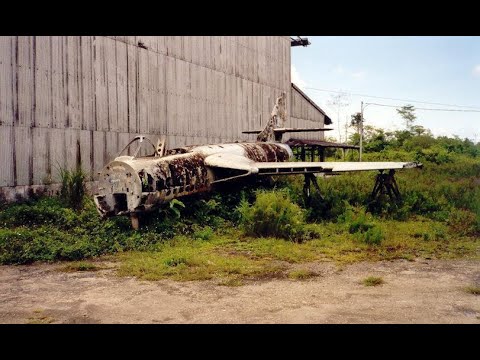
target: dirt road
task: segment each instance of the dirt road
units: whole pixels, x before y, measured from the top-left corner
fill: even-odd
[[[140,281],[132,278],[121,278],[114,276],[115,269],[92,272],[65,273],[57,270],[64,264],[21,266],[0,266],[0,323],[476,323],[480,323],[480,297],[465,292],[465,286],[480,285],[480,260],[420,260],[411,262],[401,260],[392,262],[360,263],[347,266],[341,271],[333,263],[311,263],[307,266],[320,275],[303,281],[289,279],[253,281],[241,287],[220,286],[211,281],[197,282],[176,282],[164,280],[155,282]],[[375,287],[365,287],[360,280],[372,275],[382,277],[385,283]]]

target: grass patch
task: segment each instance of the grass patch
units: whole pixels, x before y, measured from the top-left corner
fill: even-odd
[[[204,280],[215,278],[221,278],[224,285],[232,286],[238,278],[260,278],[275,275],[283,270],[282,266],[265,259],[255,259],[240,253],[226,253],[221,247],[217,247],[215,243],[202,241],[196,241],[183,237],[174,239],[171,243],[164,244],[157,252],[130,252],[119,255],[122,262],[118,271],[119,276],[133,276],[146,280],[158,280],[168,278],[179,281]],[[220,243],[225,240],[221,238],[216,241]]]
[[[223,286],[239,286],[244,279],[275,278],[289,276],[297,279],[304,276],[300,270],[298,274],[293,271],[285,273],[292,264],[299,264],[314,261],[333,261],[340,265],[363,261],[372,261],[421,258],[436,259],[466,257],[478,259],[479,239],[466,237],[452,238],[435,237],[435,232],[443,229],[441,224],[429,219],[420,218],[415,220],[404,222],[389,220],[378,224],[386,238],[379,244],[369,244],[350,233],[343,223],[334,223],[328,222],[314,225],[322,234],[321,238],[314,239],[301,243],[273,238],[257,238],[243,235],[240,230],[230,228],[222,234],[215,233],[206,241],[184,236],[179,236],[158,246],[154,251],[140,252],[136,251],[119,254],[120,266],[118,273],[121,276],[133,276],[147,280],[171,279],[180,281],[218,279]],[[427,239],[417,236],[418,231],[433,234]]]
[[[299,270],[294,270],[289,272],[288,276],[290,279],[297,280],[303,280],[311,278],[317,276],[317,273],[314,272],[306,269],[297,269]]]
[[[465,288],[465,291],[470,294],[476,295],[480,295],[480,287],[478,286],[469,286]]]
[[[33,311],[33,315],[28,318],[27,320],[27,324],[49,324],[55,321],[53,317],[46,315],[43,313],[43,309],[38,309]]]
[[[370,276],[364,279],[363,279],[362,283],[366,286],[378,286],[384,284],[384,280],[380,277]]]
[[[102,269],[102,268],[96,265],[89,262],[81,261],[77,261],[79,262],[72,262],[60,268],[59,271],[68,272],[73,272],[92,271],[97,271]]]
[[[221,280],[219,283],[219,285],[231,287],[236,287],[244,285],[244,282],[242,278],[240,277],[231,276]]]

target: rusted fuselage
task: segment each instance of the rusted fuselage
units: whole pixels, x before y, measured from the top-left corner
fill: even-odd
[[[142,157],[122,156],[118,157],[103,168],[100,174],[98,193],[93,197],[99,213],[104,217],[127,214],[134,214],[150,210],[177,197],[208,191],[215,183],[251,175],[251,168],[247,166],[242,167],[242,161],[269,162],[282,162],[290,160],[293,155],[288,145],[277,143],[232,143],[212,145],[191,146],[168,150],[164,156],[154,156]],[[216,167],[216,163],[222,163],[222,154],[229,155],[230,162],[233,156],[239,161],[230,169],[224,166]]]

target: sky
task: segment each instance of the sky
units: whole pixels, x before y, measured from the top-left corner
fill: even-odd
[[[431,37],[419,36],[405,37],[379,36],[371,37],[359,36],[353,37],[301,36],[308,37],[311,45],[304,47],[300,46],[291,48],[291,62],[292,82],[298,86],[327,113],[334,123],[328,127],[336,128],[327,134],[339,139],[338,124],[339,119],[342,129],[340,141],[345,139],[345,122],[350,120],[350,115],[360,111],[361,101],[372,104],[365,106],[364,115],[364,124],[391,130],[404,129],[405,123],[396,111],[396,107],[411,104],[418,108],[468,110],[475,110],[479,112],[416,110],[417,119],[416,124],[430,129],[435,136],[445,135],[450,136],[457,135],[461,138],[467,138],[480,143],[480,37]],[[345,106],[339,107],[332,104],[333,96],[337,94],[330,91],[339,91],[343,94],[341,99]],[[418,103],[404,100],[411,100],[449,105],[442,105]],[[364,95],[400,99],[392,100],[369,97]],[[395,107],[387,107],[374,104],[390,105]],[[470,106],[460,107],[452,105]]]

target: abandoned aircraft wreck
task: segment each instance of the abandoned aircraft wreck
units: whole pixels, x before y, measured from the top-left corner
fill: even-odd
[[[109,163],[129,141],[137,136],[146,136],[154,139],[164,135],[170,149],[192,144],[206,144],[241,141],[254,141],[257,134],[242,134],[243,130],[262,129],[269,118],[272,106],[282,92],[286,92],[286,123],[292,128],[322,128],[332,122],[323,111],[291,82],[290,75],[291,38],[287,36],[212,36],[154,36],[2,36],[0,40],[0,198],[10,201],[37,193],[53,193],[59,189],[59,169],[72,169],[79,166],[88,174],[88,187],[93,193],[97,187],[99,173],[105,164]],[[323,132],[294,134],[301,139],[323,140]]]
[[[423,165],[415,162],[289,162],[294,157],[290,146],[281,142],[283,133],[294,132],[321,132],[331,130],[326,128],[284,128],[286,113],[286,93],[284,92],[276,101],[270,117],[263,130],[248,131],[259,134],[255,142],[241,142],[186,146],[166,151],[165,140],[159,140],[156,147],[148,138],[140,136],[132,140],[123,151],[133,152],[129,148],[136,140],[140,143],[131,155],[120,155],[104,167],[100,175],[98,191],[94,198],[97,209],[101,216],[130,215],[133,228],[139,229],[139,214],[149,211],[175,198],[208,191],[217,183],[236,180],[249,176],[257,177],[277,175],[303,174],[305,178],[304,194],[309,197],[311,182],[320,191],[314,174],[379,170],[372,196],[379,192],[388,194],[392,198],[399,198],[399,193],[394,176],[396,169],[416,168]],[[148,142],[152,147],[152,154],[147,156],[138,156],[141,146]],[[385,169],[390,171],[384,174]]]

